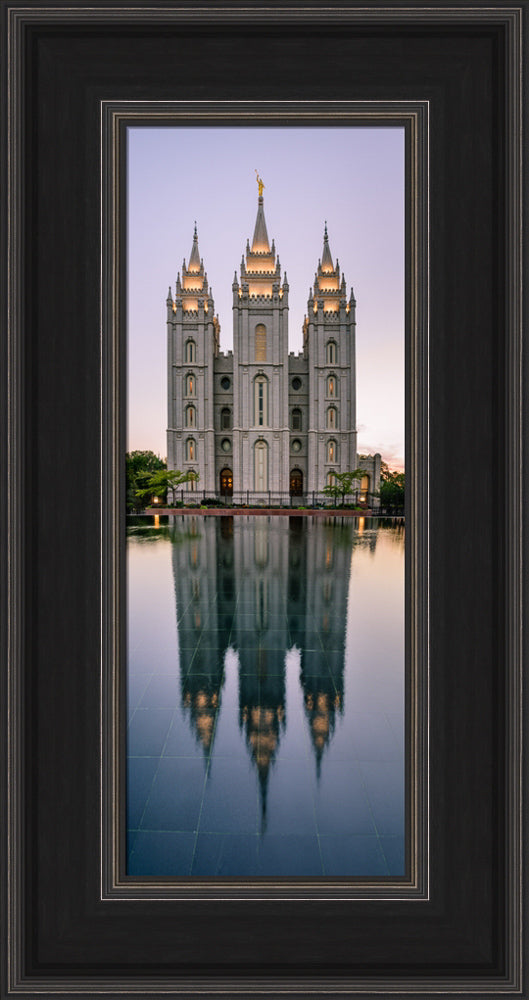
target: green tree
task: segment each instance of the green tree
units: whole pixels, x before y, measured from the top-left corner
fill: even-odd
[[[148,450],[136,450],[126,454],[125,472],[126,476],[126,502],[128,511],[134,511],[141,506],[135,491],[146,486],[146,482],[152,473],[166,468],[166,462],[152,451]]]
[[[333,483],[328,483],[324,488],[323,492],[328,496],[335,500],[336,505],[341,497],[343,506],[345,502],[345,496],[352,493],[358,489],[358,482],[362,477],[364,472],[360,467],[350,472],[334,473]]]
[[[403,507],[405,500],[405,476],[403,472],[394,471],[390,470],[386,463],[381,464],[386,467],[381,469],[381,476],[380,487],[378,493],[382,507]]]
[[[154,496],[158,497],[160,500],[165,501],[167,497],[167,493],[171,491],[172,499],[174,503],[174,490],[180,485],[192,481],[197,482],[199,478],[199,474],[192,470],[185,472],[174,470],[160,469],[150,474],[146,479],[144,485],[136,489],[136,497],[141,501],[152,500]]]

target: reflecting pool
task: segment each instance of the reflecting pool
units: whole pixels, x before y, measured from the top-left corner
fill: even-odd
[[[383,877],[404,875],[405,810],[404,805],[404,524],[370,518],[306,516],[180,515],[165,519],[139,519],[127,529],[128,585],[128,700],[127,777],[128,874],[136,876],[195,877],[325,876]]]

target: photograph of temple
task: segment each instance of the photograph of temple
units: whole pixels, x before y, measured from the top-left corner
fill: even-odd
[[[220,351],[220,327],[211,287],[199,249],[196,224],[190,254],[167,297],[168,391],[167,468],[198,472],[198,483],[187,482],[185,492],[199,489],[208,495],[235,496],[244,494],[254,502],[279,496],[312,497],[321,493],[337,474],[361,468],[363,475],[358,481],[360,502],[379,489],[381,456],[357,456],[355,331],[356,303],[352,287],[349,292],[337,258],[333,260],[326,223],[322,252],[311,287],[303,327],[303,350],[290,354],[288,333],[289,289],[286,270],[283,274],[274,240],[269,241],[264,208],[263,182],[258,175],[258,201],[254,230],[233,280],[233,351]]]

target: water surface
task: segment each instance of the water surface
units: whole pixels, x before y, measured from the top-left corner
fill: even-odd
[[[326,876],[372,877],[404,875],[404,525],[367,518],[178,515],[156,525],[143,519],[128,529],[128,778],[127,783],[128,873],[137,876],[197,877]]]

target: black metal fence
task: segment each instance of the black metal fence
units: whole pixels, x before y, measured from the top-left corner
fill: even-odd
[[[214,493],[204,490],[193,490],[182,488],[174,491],[173,503],[170,498],[168,504],[161,502],[153,507],[165,508],[167,505],[174,508],[191,507],[255,508],[326,509],[354,509],[386,516],[404,516],[404,508],[381,505],[379,496],[359,490],[336,497],[329,497],[325,493],[316,491],[307,492],[297,495],[275,491],[267,491],[261,492],[252,490]]]

